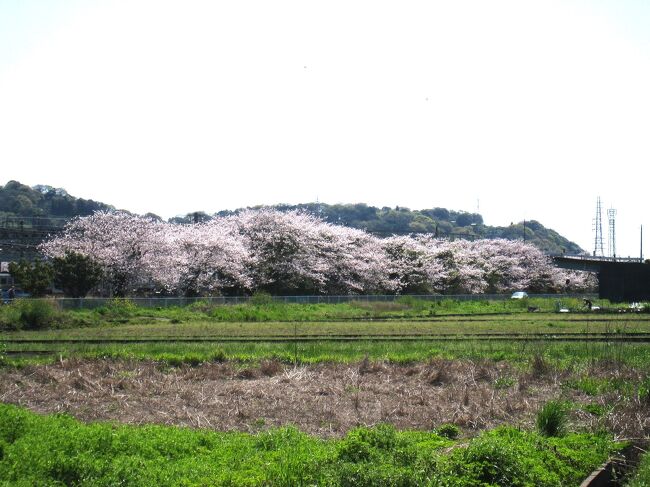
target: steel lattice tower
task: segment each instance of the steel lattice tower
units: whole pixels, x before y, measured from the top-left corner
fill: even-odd
[[[617,210],[612,208],[607,210],[609,228],[608,243],[608,255],[611,257],[616,257],[616,236],[615,221]]]
[[[594,220],[595,241],[594,252],[593,256],[604,256],[604,249],[602,229],[602,209],[601,200],[599,196],[597,199],[596,216]]]

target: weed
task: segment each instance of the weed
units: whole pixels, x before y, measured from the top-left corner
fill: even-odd
[[[59,319],[59,312],[57,306],[50,300],[44,300],[20,299],[13,302],[9,307],[8,315],[9,319],[9,327],[33,330],[41,329],[53,326]]]
[[[267,292],[258,291],[254,293],[250,300],[250,303],[255,306],[267,306],[273,304],[273,297]]]
[[[567,422],[567,404],[561,401],[550,401],[543,405],[543,406],[537,414],[536,425],[538,430],[542,435],[550,437],[561,436],[565,433]]]
[[[276,359],[272,359],[270,360],[262,360],[260,364],[260,372],[265,376],[271,377],[277,375],[282,371],[283,367],[281,363]]]
[[[628,485],[628,487],[646,487],[650,486],[650,453],[646,453],[642,458],[638,469],[633,479]],[[647,305],[645,309],[649,308]]]
[[[582,409],[587,412],[597,417],[601,417],[607,414],[608,408],[598,404],[587,404],[583,406],[582,405]]]
[[[535,353],[531,360],[531,372],[532,376],[537,378],[542,377],[548,374],[550,370],[550,365],[541,353]]]
[[[494,388],[497,389],[507,389],[515,385],[516,383],[517,382],[515,378],[511,377],[498,377],[494,382]]]
[[[442,437],[450,439],[457,439],[460,435],[461,431],[459,427],[454,424],[448,423],[440,426],[436,428],[435,433]]]
[[[585,376],[577,380],[569,382],[569,386],[586,394],[590,396],[595,396],[603,392],[607,389],[608,384],[606,379],[598,378],[589,376]]]
[[[434,433],[397,430],[389,425],[356,428],[339,440],[323,440],[309,436],[292,427],[265,430],[255,434],[229,433],[163,426],[132,426],[102,423],[83,424],[65,415],[42,416],[8,405],[0,405],[0,484],[13,485],[19,480],[20,485],[154,485],[161,487],[176,485],[330,485],[351,486],[486,485],[539,486],[576,485],[594,468],[603,462],[617,446],[607,437],[584,434],[549,439],[510,428],[499,428],[469,441],[467,446],[446,450],[453,442]],[[249,423],[260,428],[267,426],[261,417]]]
[[[124,319],[133,316],[137,314],[138,308],[134,302],[127,298],[114,298],[109,300],[105,306],[96,309],[96,312],[101,315],[108,318],[120,318]]]
[[[637,394],[639,402],[644,405],[650,406],[650,377],[645,377],[639,385]]]

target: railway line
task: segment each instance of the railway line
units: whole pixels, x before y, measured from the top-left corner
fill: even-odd
[[[399,333],[367,335],[360,334],[278,335],[252,336],[248,335],[218,336],[197,336],[193,337],[181,336],[125,338],[116,337],[109,339],[96,338],[90,339],[14,339],[4,340],[6,355],[33,354],[53,354],[63,352],[77,346],[91,345],[100,346],[143,344],[213,344],[245,342],[262,343],[299,343],[322,342],[416,342],[494,341],[499,342],[574,342],[597,343],[650,343],[650,333],[638,333],[559,333],[555,334],[539,333],[483,333],[461,334],[403,334]]]

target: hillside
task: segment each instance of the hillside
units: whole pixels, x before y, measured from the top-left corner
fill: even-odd
[[[355,204],[340,204],[308,203],[296,205],[274,204],[273,208],[283,211],[298,210],[313,214],[330,223],[361,229],[378,236],[401,234],[432,233],[444,238],[505,238],[511,240],[526,239],[545,252],[574,254],[583,252],[579,246],[534,220],[514,224],[504,227],[486,226],[480,214],[438,208],[419,210],[413,210],[403,207],[390,208],[386,207],[379,208],[361,203]],[[10,181],[0,188],[0,243],[3,249],[0,253],[1,260],[12,260],[22,256],[29,257],[33,254],[35,246],[50,233],[60,227],[70,218],[89,215],[97,211],[115,209],[109,204],[74,197],[62,189],[44,185],[30,187],[15,181]],[[184,223],[207,220],[215,216],[233,215],[245,209],[219,211],[213,215],[197,212],[181,217],[172,218],[169,222]]]
[[[99,210],[111,210],[112,206],[102,203],[71,196],[63,189],[43,185],[39,185],[32,188],[15,181],[10,181],[5,185],[0,187],[0,260],[9,261],[25,258],[31,259],[37,255],[36,246],[51,233],[57,231],[72,217],[90,215]]]
[[[90,215],[96,211],[113,209],[112,206],[102,203],[71,196],[64,189],[43,185],[38,185],[32,188],[15,181],[10,181],[4,186],[0,186],[0,216],[3,220],[17,218],[21,218],[27,221],[34,219],[50,220],[67,219],[77,216]],[[39,223],[47,223],[43,221]]]
[[[521,222],[504,227],[485,226],[481,214],[436,208],[420,210],[413,210],[403,207],[390,208],[386,207],[379,208],[362,204],[341,204],[331,205],[320,203],[310,203],[295,205],[274,205],[273,208],[283,211],[300,210],[316,215],[328,222],[362,229],[379,236],[398,234],[432,233],[444,238],[504,238],[510,240],[524,239],[532,243],[545,252],[555,254],[565,253],[570,254],[578,254],[584,252],[579,246],[535,220]],[[216,216],[224,216],[238,213],[244,209],[218,212]],[[193,215],[188,215],[186,222],[192,219]],[[206,216],[199,213],[199,219]]]

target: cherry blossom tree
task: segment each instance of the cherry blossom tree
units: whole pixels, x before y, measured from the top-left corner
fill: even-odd
[[[176,280],[172,287],[187,295],[197,295],[223,293],[228,294],[236,294],[252,288],[253,282],[250,269],[254,263],[249,251],[232,220],[221,218],[193,225],[169,225],[168,230],[172,243],[171,248],[175,249],[171,263],[176,272],[169,272]]]
[[[395,280],[398,292],[405,294],[419,294],[440,293],[444,291],[444,283],[447,278],[448,273],[443,264],[442,260],[437,258],[435,247],[429,244],[434,241],[425,237],[417,239],[406,236],[395,236],[383,239],[382,244],[389,260],[389,275]]]
[[[101,265],[114,295],[123,296],[140,286],[156,280],[164,283],[173,282],[173,277],[168,275],[169,268],[166,264],[174,250],[169,248],[165,223],[151,219],[132,215],[124,212],[98,212],[90,216],[78,218],[69,223],[62,235],[46,242],[41,246],[41,250],[49,257],[63,257],[66,251],[88,256]]]
[[[91,258],[101,266],[111,291],[117,295],[124,295],[142,287],[154,287],[189,295],[237,294],[263,290],[276,294],[421,293],[461,294],[466,293],[502,293],[519,290],[538,292],[583,291],[594,287],[595,280],[592,275],[561,270],[552,265],[551,259],[535,247],[520,241],[496,240],[445,240],[429,235],[415,237],[397,236],[381,239],[364,231],[327,223],[309,214],[263,209],[193,224],[174,224],[121,212],[100,212],[71,221],[63,232],[40,247],[47,257],[62,257],[69,251]]]
[[[330,252],[325,252],[323,256],[327,286],[326,290],[329,294],[358,293],[393,293],[399,291],[399,282],[395,276],[391,274],[390,259],[382,244],[381,240],[363,231],[341,226],[329,225],[321,231],[328,239]]]

